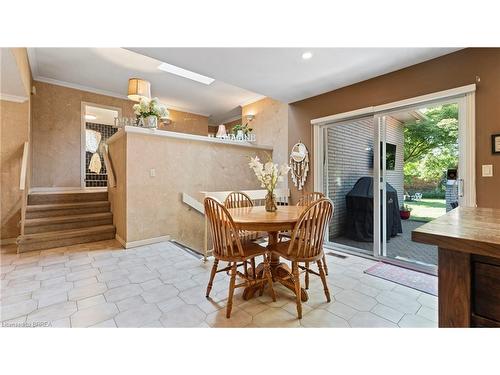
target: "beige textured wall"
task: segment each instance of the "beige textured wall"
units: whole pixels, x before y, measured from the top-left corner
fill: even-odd
[[[200,115],[184,112],[169,109],[169,116],[172,122],[167,125],[160,125],[158,129],[164,130],[199,135],[208,136],[208,117]]]
[[[33,186],[38,187],[80,187],[81,180],[81,102],[88,102],[122,109],[122,115],[128,117],[135,117],[132,108],[134,102],[127,100],[35,81],[36,93],[33,97]],[[166,130],[206,135],[208,130],[208,118],[200,116],[172,110],[171,115],[173,121],[172,125],[167,126]]]
[[[242,112],[243,119],[245,122],[245,115],[251,114],[255,115],[255,119],[248,124],[256,135],[257,143],[269,145],[273,146],[273,161],[280,164],[288,162],[289,157],[288,146],[288,104],[269,98],[268,97],[243,107]]]
[[[20,233],[20,229],[18,225],[21,218],[21,211],[23,195],[19,188],[20,173],[24,143],[30,139],[30,101],[31,75],[26,48],[11,48],[10,50],[13,54],[17,64],[18,72],[23,83],[26,96],[29,100],[23,103],[18,103],[0,100],[0,166],[1,170],[0,189],[1,202],[0,203],[1,239],[9,239],[17,237]],[[30,186],[30,182],[28,177],[26,186]],[[31,167],[28,163],[28,171]]]
[[[20,173],[24,144],[28,140],[29,132],[29,102],[22,103],[18,103],[0,100],[0,115],[1,169],[1,238],[5,239],[17,237],[20,233],[18,225],[21,218],[22,199],[23,195],[19,187]]]
[[[124,240],[128,242],[168,235],[177,240],[197,250],[202,250],[203,246],[204,220],[203,216],[182,202],[182,193],[184,192],[201,201],[200,191],[216,191],[258,189],[259,185],[248,165],[248,156],[257,155],[264,158],[264,152],[260,149],[162,137],[127,133],[124,137],[127,145],[126,154],[127,158],[126,173],[126,236]],[[115,149],[110,147],[111,157],[115,160]],[[150,171],[155,168],[156,177],[150,177]],[[200,162],[200,155],[204,155],[203,162]]]
[[[121,239],[125,240],[127,235],[126,228],[126,195],[127,189],[126,180],[127,176],[126,165],[126,137],[121,137],[109,145],[109,155],[115,176],[116,182],[116,187],[108,187],[108,195],[111,205],[111,209],[113,213],[113,219],[117,234]]]

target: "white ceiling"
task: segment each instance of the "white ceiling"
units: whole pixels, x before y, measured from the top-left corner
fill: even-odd
[[[120,97],[126,97],[128,79],[134,77],[142,78],[151,82],[151,93],[172,109],[182,110],[203,115],[221,114],[231,110],[241,104],[252,100],[260,96],[252,92],[230,85],[218,80],[208,86],[194,81],[161,71],[157,69],[161,61],[124,49],[117,48],[29,48],[30,62],[34,79],[51,83],[61,84],[72,87]]]
[[[323,93],[431,59],[458,50],[456,48],[242,48],[29,48],[29,55],[34,79],[125,98],[128,78],[139,77],[151,81],[152,95],[156,96],[170,108],[211,116],[218,121],[236,107],[266,96],[289,103]],[[215,82],[209,86],[157,70],[158,66],[163,61],[214,78]],[[301,56],[304,51],[311,51],[314,56],[309,60],[303,60]]]
[[[27,100],[26,94],[16,61],[10,49],[11,48],[0,48],[0,94],[2,99],[18,101],[20,102]]]
[[[183,67],[245,89],[289,103],[343,87],[456,51],[460,48],[288,48],[132,48],[131,50]],[[314,56],[309,60],[302,60],[302,53],[306,51],[311,51]]]

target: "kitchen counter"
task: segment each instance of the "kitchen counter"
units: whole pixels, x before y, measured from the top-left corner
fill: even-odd
[[[412,232],[412,241],[438,246],[439,318],[439,327],[500,327],[500,210],[484,208],[457,208],[443,216],[423,225]]]

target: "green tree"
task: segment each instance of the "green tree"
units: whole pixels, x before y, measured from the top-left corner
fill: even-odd
[[[428,109],[425,113],[426,118],[422,120],[409,121],[404,124],[404,134],[405,138],[404,149],[404,182],[406,187],[410,187],[415,181],[420,180],[428,182],[433,182],[438,186],[443,179],[444,171],[449,168],[456,168],[458,163],[458,106],[455,104],[449,104],[435,107]]]
[[[423,157],[438,148],[443,148],[456,147],[458,134],[458,107],[455,103],[432,108],[425,112],[426,119],[406,122],[404,128],[405,143],[404,150],[404,159],[405,163],[412,162],[417,162]]]

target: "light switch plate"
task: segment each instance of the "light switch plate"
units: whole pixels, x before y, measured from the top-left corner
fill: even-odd
[[[155,177],[155,169],[150,169],[150,177]]]
[[[493,175],[493,165],[489,164],[491,165],[482,165],[482,177],[492,177]]]

